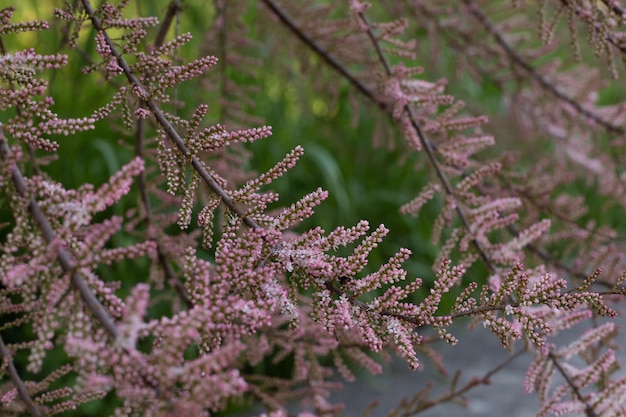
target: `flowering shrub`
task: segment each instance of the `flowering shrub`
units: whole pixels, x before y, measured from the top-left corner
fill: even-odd
[[[624,164],[625,106],[605,98],[626,51],[623,34],[626,12],[618,1],[448,1],[362,2],[216,1],[209,5],[175,0],[158,7],[82,0],[61,4],[35,20],[16,21],[21,3],[0,10],[0,182],[2,206],[0,257],[0,401],[3,415],[45,415],[81,413],[95,401],[112,406],[114,416],[198,416],[215,414],[241,398],[266,407],[263,415],[284,416],[289,405],[298,402],[304,416],[341,415],[343,405],[330,403],[330,392],[355,379],[354,364],[376,374],[383,370],[378,360],[394,352],[413,370],[431,366],[446,371],[433,342],[457,343],[452,324],[465,318],[490,330],[506,349],[521,345],[535,359],[519,383],[542,402],[537,415],[584,413],[588,416],[626,415],[626,379],[615,374],[619,366],[613,340],[625,289],[624,240],[617,221],[626,204]],[[402,267],[417,255],[401,247],[385,262],[367,265],[391,229],[356,219],[349,225],[323,230],[314,213],[330,193],[316,186],[296,201],[284,203],[275,190],[277,178],[291,175],[308,150],[297,144],[264,173],[254,172],[254,140],[271,140],[272,128],[263,124],[253,106],[262,48],[281,62],[307,64],[319,70],[313,93],[334,97],[336,107],[351,102],[357,126],[360,102],[378,119],[372,139],[417,156],[419,174],[429,179],[399,206],[397,216],[430,216],[425,206],[438,206],[429,235],[418,235],[437,247],[432,277],[416,278]],[[448,91],[445,79],[434,80],[427,54],[452,59],[463,73],[497,90],[504,110],[492,114],[495,132],[515,139],[516,153],[498,145],[487,115],[472,115],[471,97]],[[126,161],[99,186],[75,177],[76,187],[55,176],[55,157],[69,171],[74,163],[63,150],[74,141],[100,144]],[[484,380],[477,378],[434,399],[424,390],[395,410],[409,416],[460,397]],[[56,87],[62,78],[75,101],[90,89],[108,97],[104,104],[57,106],[56,100],[67,100]],[[206,33],[179,33],[182,19],[202,11]],[[37,31],[59,33],[58,45],[27,45],[22,37]],[[579,329],[584,321],[591,325],[567,346],[557,345],[553,336],[564,329]],[[199,56],[185,59],[194,35],[202,39]],[[287,362],[287,375],[275,375],[262,364]],[[160,18],[134,15],[144,7],[160,14]],[[349,98],[339,97],[342,82],[349,84]],[[261,43],[279,32],[281,43]],[[82,72],[72,79],[71,69],[80,66]]]

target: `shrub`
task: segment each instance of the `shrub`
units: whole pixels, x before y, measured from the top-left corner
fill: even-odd
[[[215,414],[240,400],[264,406],[270,416],[287,415],[287,406],[299,401],[302,415],[341,415],[342,405],[328,401],[340,378],[354,380],[354,365],[380,374],[380,361],[395,351],[413,369],[432,366],[446,372],[433,342],[457,343],[451,324],[462,319],[487,328],[510,350],[516,343],[535,358],[521,382],[541,400],[537,415],[579,413],[589,416],[625,415],[626,379],[616,376],[616,318],[624,293],[624,161],[625,113],[617,80],[626,48],[621,31],[626,13],[618,1],[461,1],[347,2],[234,1],[115,4],[83,0],[56,6],[24,2],[0,10],[0,135],[2,219],[0,255],[0,399],[3,415],[97,414],[197,416]],[[393,415],[412,415],[459,397],[489,379],[477,377],[463,385],[454,380],[444,396],[431,398],[428,389],[398,406]],[[580,332],[577,340],[563,347],[553,337],[566,328]]]

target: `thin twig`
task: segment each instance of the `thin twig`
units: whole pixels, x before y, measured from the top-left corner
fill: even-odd
[[[257,222],[246,215],[239,207],[235,205],[230,195],[216,181],[206,169],[198,158],[193,156],[181,137],[178,133],[173,125],[166,117],[155,101],[151,99],[148,99],[143,102],[151,111],[159,124],[167,135],[174,143],[181,153],[187,158],[191,159],[191,165],[211,189],[223,202],[228,208],[240,218],[245,225],[252,229],[260,228]],[[134,88],[138,89],[141,95],[145,97],[149,96],[146,89],[132,71],[129,65],[118,50],[106,31],[102,27],[101,22],[89,0],[81,0],[84,8],[91,21],[94,28],[103,35],[112,55],[116,58],[118,64],[122,69],[127,79]]]
[[[592,112],[554,86],[554,85],[533,68],[521,55],[517,53],[509,43],[502,37],[498,31],[482,12],[473,0],[463,0],[467,8],[476,19],[494,39],[511,59],[515,63],[521,68],[535,81],[555,97],[571,106],[579,114],[599,125],[609,132],[622,135],[626,134],[626,129],[621,126],[616,125]]]
[[[485,385],[490,383],[490,378],[508,366],[513,362],[523,355],[527,351],[520,349],[515,353],[479,378],[473,378],[464,386],[458,390],[455,390],[444,395],[424,405],[414,412],[406,412],[400,416],[404,417],[408,417],[425,411],[439,404],[452,401],[456,398],[461,396],[468,392],[472,389],[479,385]]]
[[[593,407],[588,404],[583,397],[579,389],[573,381],[569,376],[565,370],[560,364],[558,359],[551,350],[548,355],[558,371],[565,380],[572,390],[576,397],[585,407],[585,413],[587,417],[598,417],[598,415],[593,408]]]
[[[525,71],[530,77],[549,93],[573,108],[577,113],[600,126],[608,132],[620,135],[626,135],[626,128],[614,124],[581,105],[580,103],[560,90],[544,77],[509,44],[480,9],[478,5],[472,0],[462,0],[470,12],[475,18],[495,40],[498,45],[502,48],[512,61]],[[610,149],[610,155],[615,165],[615,174],[616,178],[620,178],[618,167],[620,165],[617,154],[615,149]],[[561,0],[567,7],[571,7],[566,0]],[[622,192],[625,190],[622,182],[620,182]]]
[[[61,267],[64,272],[70,274],[70,281],[72,288],[79,293],[86,307],[94,316],[113,340],[117,340],[120,332],[112,318],[76,269],[75,264],[71,257],[63,248],[59,248],[57,252],[57,259]],[[48,219],[43,213],[39,205],[36,200],[31,199],[28,204],[28,209],[31,215],[36,228],[40,231],[46,243],[50,244],[55,240],[56,235]],[[27,197],[27,185],[22,174],[15,164],[11,169],[11,178],[16,190],[17,194],[23,197]],[[2,129],[0,127],[0,157],[5,161],[11,158],[12,153],[5,139]],[[163,394],[162,390],[156,385],[145,375],[141,374],[141,377],[147,385],[153,388],[159,397]],[[128,353],[128,349],[124,348],[123,351]]]
[[[177,276],[166,255],[162,244],[155,238],[156,245],[157,259],[163,270],[167,282],[175,288],[182,300],[188,308],[192,308],[193,304],[188,293]],[[167,33],[177,13],[182,10],[179,0],[172,0],[168,6],[167,13],[160,28],[154,43],[155,49],[163,45]],[[148,192],[148,186],[145,171],[141,171],[137,176],[137,180],[140,196],[140,201],[143,206],[146,220],[150,228],[152,212]],[[143,158],[144,151],[145,127],[145,123],[144,119],[137,119],[135,126],[135,155]]]
[[[389,113],[392,111],[385,102],[379,99],[370,88],[353,75],[342,63],[320,45],[311,37],[302,31],[291,17],[273,0],[263,0],[263,2],[280,20],[293,34],[311,49],[331,67],[338,72],[358,90],[374,103],[384,110]]]
[[[417,118],[412,107],[408,103],[404,105],[404,110],[408,113],[411,124],[418,136],[437,175],[447,194],[453,197],[454,193],[453,187],[438,161],[435,155],[435,150],[431,141],[427,138],[417,120]],[[371,25],[363,12],[358,12],[359,17],[366,26],[368,35],[376,50],[378,56],[385,69],[387,75],[392,76],[393,70],[382,49],[380,43],[374,33]],[[486,265],[493,274],[497,271],[495,264],[488,255],[486,251],[478,240],[472,238],[472,241]],[[455,210],[470,235],[474,233],[473,228],[469,221],[463,207],[459,204],[455,204]]]
[[[0,334],[0,364],[6,360],[8,373],[10,378],[17,390],[18,396],[22,401],[30,414],[35,417],[43,417],[41,412],[30,396],[14,365],[12,356],[8,348],[4,342]]]
[[[179,279],[166,256],[163,246],[159,241],[159,239],[155,238],[156,246],[157,259],[163,270],[167,282],[173,285],[180,297],[187,307],[192,307],[193,303],[190,298],[188,293]],[[145,172],[143,171],[137,175],[137,182],[140,198],[140,203],[143,207],[145,219],[149,228],[152,221],[152,212],[147,188],[148,188]],[[135,138],[135,152],[136,156],[143,157],[143,149],[145,129],[145,122],[142,118],[136,121]]]
[[[165,38],[170,27],[178,13],[183,10],[180,0],[171,0],[168,6],[167,12],[163,20],[160,28],[155,39],[154,43],[157,48],[163,45]]]
[[[80,274],[76,271],[74,263],[69,255],[63,248],[59,248],[57,254],[57,258],[64,272],[71,274],[70,280],[73,288],[78,291],[88,308],[95,316],[112,338],[117,339],[119,332],[112,319],[82,278]],[[49,244],[55,240],[55,233],[49,221],[42,211],[36,200],[31,199],[28,204],[28,209],[37,228],[40,230],[45,241]],[[27,194],[27,186],[24,177],[16,165],[11,168],[11,175],[12,181],[18,194],[24,198]],[[0,155],[4,161],[10,159],[12,153],[7,143],[1,128],[0,129]]]
[[[363,83],[359,80],[340,62],[324,49],[313,39],[302,31],[289,15],[272,0],[262,0],[290,30],[334,69],[347,79],[355,88],[389,114],[394,110],[376,95]],[[411,107],[407,104],[403,109],[408,113],[411,123],[417,134],[426,152],[428,157],[436,171],[437,175],[445,189],[447,194],[453,195],[454,191],[446,175],[437,160],[435,154],[435,146],[424,134]],[[359,16],[367,26],[368,34],[387,73],[391,76],[392,70],[369,23],[363,13],[359,13]],[[474,245],[483,260],[492,273],[496,271],[496,267],[487,254],[481,243],[476,240],[472,239]],[[460,205],[456,205],[456,210],[465,228],[472,234],[473,230],[463,209]]]

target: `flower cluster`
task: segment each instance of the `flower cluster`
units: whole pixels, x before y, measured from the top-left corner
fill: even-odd
[[[600,107],[595,101],[604,85],[595,72],[565,71],[558,65],[537,67],[544,49],[530,50],[513,34],[522,18],[483,10],[482,1],[462,0],[463,16],[452,15],[446,2],[409,0],[389,6],[390,22],[372,22],[376,8],[366,1],[352,0],[348,9],[262,0],[272,13],[269,21],[282,23],[293,34],[278,45],[300,59],[302,42],[316,54],[310,65],[327,64],[376,107],[389,129],[401,133],[404,149],[420,154],[432,175],[399,212],[422,216],[426,205],[440,205],[429,229],[436,251],[433,278],[412,276],[403,266],[423,255],[402,247],[392,252],[386,261],[370,266],[390,228],[360,220],[351,227],[304,227],[330,192],[313,186],[285,204],[272,187],[307,155],[299,144],[264,173],[251,173],[248,145],[272,135],[272,127],[251,123],[247,77],[261,84],[244,31],[241,0],[214,1],[214,29],[205,40],[211,53],[186,62],[179,54],[192,44],[192,33],[178,33],[185,7],[172,0],[163,19],[131,16],[130,0],[95,7],[87,0],[54,9],[70,53],[42,55],[31,49],[8,51],[0,39],[0,196],[6,216],[0,224],[0,405],[10,414],[52,415],[80,408],[85,402],[114,398],[116,416],[208,416],[226,409],[233,400],[247,398],[264,405],[268,416],[283,417],[298,399],[302,417],[340,415],[344,406],[330,402],[331,393],[341,387],[336,377],[354,381],[354,363],[377,375],[383,371],[376,359],[395,351],[413,371],[432,364],[445,374],[445,365],[431,342],[458,343],[451,325],[464,316],[492,331],[506,348],[521,338],[536,357],[523,380],[526,391],[537,393],[542,403],[538,415],[584,412],[588,415],[624,415],[626,379],[613,377],[619,365],[613,340],[618,331],[612,302],[624,299],[624,248],[616,231],[587,220],[591,204],[568,194],[586,180],[573,167],[598,180],[597,195],[610,197],[606,212],[624,207],[622,155],[594,147],[600,130],[615,149],[623,145],[624,105]],[[409,37],[413,19],[424,19],[428,33],[468,52],[472,75],[490,73],[518,113],[519,129],[555,138],[556,157],[534,158],[516,170],[518,156],[506,153],[492,159],[479,153],[495,144],[494,136],[484,133],[489,117],[470,114],[464,101],[447,92],[445,79],[435,80],[415,63],[419,42]],[[76,189],[54,176],[41,152],[64,159],[64,141],[52,137],[94,130],[104,117],[110,119],[121,146],[117,154],[108,141],[100,147],[113,171],[97,186],[80,180]],[[548,25],[549,5],[539,2],[539,39],[547,48],[555,37],[560,12],[568,14],[568,29],[575,34],[575,19],[586,23],[597,55],[623,53],[620,27],[626,14],[616,0],[599,2],[565,2]],[[79,56],[84,76],[102,79],[91,87],[112,98],[86,116],[62,118],[53,98],[52,80]],[[433,401],[427,388],[402,405],[408,415],[459,397],[489,376],[458,387],[456,377],[448,393]],[[11,24],[14,8],[0,9],[0,36],[55,27],[42,20]],[[594,325],[563,347],[551,338],[561,330],[575,330],[586,322]],[[194,101],[203,94],[188,94],[197,85],[208,85],[220,107]],[[538,87],[513,93],[507,90],[512,78],[522,87],[527,80]],[[338,93],[336,81],[321,81],[314,86]],[[48,362],[58,360],[57,350],[64,352],[57,368],[49,372]]]

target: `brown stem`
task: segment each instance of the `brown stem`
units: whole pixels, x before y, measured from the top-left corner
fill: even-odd
[[[159,124],[167,135],[174,143],[179,150],[186,158],[191,160],[191,165],[210,188],[222,201],[227,207],[241,219],[245,225],[252,229],[260,228],[258,224],[244,213],[240,208],[236,206],[228,192],[221,187],[206,169],[198,158],[194,156],[192,157],[191,152],[173,125],[166,117],[155,101],[151,99],[148,99],[143,102],[151,111]],[[116,58],[118,64],[122,69],[127,79],[134,88],[138,89],[142,96],[149,97],[146,89],[132,71],[129,65],[118,50],[106,31],[102,27],[101,22],[89,0],[82,0],[83,6],[92,23],[94,29],[103,34],[105,41],[109,47],[112,55]]]
[[[331,67],[338,72],[354,86],[357,90],[363,94],[374,103],[390,114],[392,110],[388,108],[386,104],[376,96],[370,88],[358,79],[337,59],[320,45],[311,37],[302,31],[291,17],[273,0],[263,0],[263,2],[280,20],[293,34],[311,49]]]
[[[75,266],[69,254],[61,247],[57,254],[57,258],[64,272],[69,273],[72,287],[78,291],[88,308],[95,316],[112,338],[117,338],[119,332],[112,319],[82,278],[79,273],[75,270]],[[28,206],[29,211],[37,228],[40,230],[45,241],[49,244],[55,239],[55,233],[49,221],[42,211],[36,200],[30,199]],[[18,167],[14,165],[11,170],[11,178],[18,194],[24,198],[27,194],[27,186],[23,176]],[[5,161],[11,157],[11,151],[8,145],[1,129],[0,130],[0,155]]]
[[[414,111],[410,105],[406,103],[403,110],[408,113],[411,123],[419,138],[422,145],[426,151],[428,157],[432,165],[435,169],[437,175],[446,192],[449,196],[454,197],[454,191],[448,178],[438,161],[435,155],[435,150],[431,141],[427,138],[418,122]],[[357,14],[367,28],[367,33],[386,72],[388,76],[393,76],[393,70],[382,49],[379,41],[375,35],[371,26],[367,18],[362,11]],[[480,242],[474,239],[472,241],[486,265],[493,274],[497,271],[495,265]],[[456,204],[455,210],[464,226],[470,234],[473,234],[473,229],[461,204]]]
[[[166,256],[161,243],[155,238],[156,245],[157,259],[163,270],[168,283],[172,284],[187,307],[192,307],[193,305],[189,295],[180,281]],[[152,214],[148,191],[148,187],[144,170],[137,175],[137,181],[140,197],[140,202],[143,207],[145,214],[145,218],[149,228],[150,226]],[[140,157],[143,157],[143,150],[145,127],[144,119],[140,119],[136,121],[135,138],[135,154]]]
[[[154,42],[155,47],[159,47],[163,45],[166,35],[176,16],[179,12],[183,10],[180,0],[171,0],[168,6],[167,12],[163,20]]]
[[[558,89],[553,84],[540,74],[519,54],[514,49],[500,34],[498,31],[482,12],[473,0],[462,0],[470,12],[500,46],[514,63],[524,70],[530,77],[555,97],[571,106],[579,114],[599,125],[609,132],[622,135],[626,134],[626,129],[620,126],[615,125],[582,106],[581,104]]]
[[[481,377],[472,378],[467,384],[458,390],[454,390],[441,396],[435,400],[429,402],[423,405],[416,410],[408,411],[401,415],[403,417],[408,417],[412,415],[418,414],[442,403],[449,402],[465,394],[477,386],[490,383],[490,378],[497,373],[508,366],[513,362],[523,355],[525,352],[523,349],[510,356],[504,361],[486,373]]]
[[[120,332],[112,318],[76,269],[75,265],[71,257],[63,248],[59,248],[57,254],[57,259],[61,267],[64,272],[70,274],[70,281],[71,285],[80,295],[86,307],[95,317],[112,339],[117,340]],[[31,199],[28,204],[28,209],[36,226],[40,231],[45,241],[49,244],[54,241],[56,235],[49,221],[42,211],[36,200]],[[27,193],[27,186],[22,174],[15,164],[11,170],[11,178],[17,192],[21,197],[26,197]],[[4,160],[11,158],[11,151],[0,127],[0,157]],[[158,396],[162,396],[162,390],[152,382],[145,375],[141,375],[144,382],[155,390]],[[126,349],[123,350],[128,353]]]
[[[24,404],[30,414],[35,417],[43,417],[41,412],[30,396],[14,365],[12,356],[8,348],[4,342],[0,334],[0,363],[6,361],[8,373],[10,378],[17,390],[18,396]]]
[[[166,256],[161,243],[156,239],[157,248],[156,249],[158,261],[162,268],[167,282],[172,284],[187,307],[191,308],[193,304],[187,292],[175,272]],[[165,16],[154,42],[155,49],[162,46],[166,35],[176,16],[182,9],[180,0],[172,0],[169,5]],[[152,212],[148,192],[148,186],[144,170],[137,175],[137,180],[140,196],[140,201],[143,206],[148,227],[150,226]],[[136,123],[135,134],[135,155],[143,158],[145,137],[145,123],[143,119],[138,119]]]
[[[262,0],[290,30],[334,69],[349,81],[359,91],[389,114],[393,111],[382,99],[377,96],[364,84],[354,76],[345,66],[319,45],[311,37],[304,33],[290,17],[272,0]],[[417,134],[440,181],[449,195],[453,195],[453,190],[449,180],[437,160],[435,154],[435,146],[426,136],[423,132],[412,109],[409,105],[405,105],[403,110],[408,113],[411,123]],[[368,27],[368,34],[387,73],[391,76],[392,70],[368,21],[363,12],[358,15]],[[496,272],[496,267],[487,254],[481,243],[474,239],[473,243],[481,257],[491,272]],[[470,234],[474,231],[462,207],[457,204],[456,211],[464,226]]]
[[[561,365],[558,359],[551,350],[548,355],[548,356],[558,371],[565,380],[578,400],[585,406],[585,413],[587,417],[598,417],[597,413],[594,411],[593,407],[586,402],[579,389]]]

